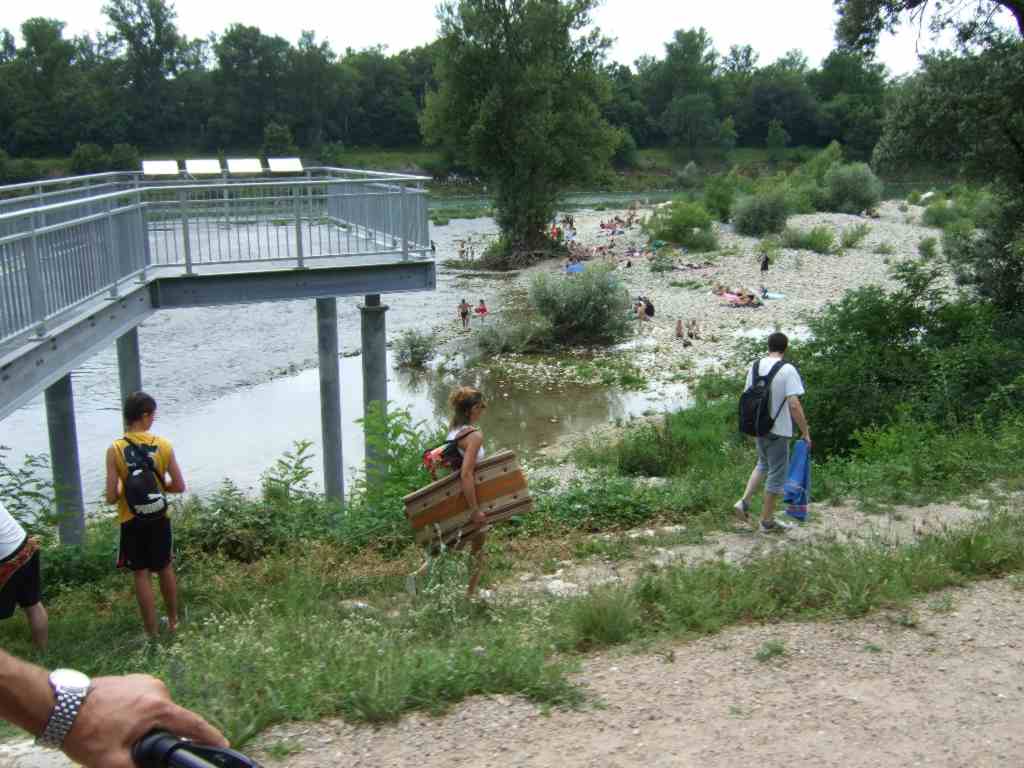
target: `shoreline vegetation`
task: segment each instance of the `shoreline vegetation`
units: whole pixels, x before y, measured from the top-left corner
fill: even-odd
[[[422,483],[421,454],[440,436],[399,409],[371,413],[364,425],[389,468],[378,485],[355,484],[343,510],[327,502],[308,484],[315,462],[308,443],[299,443],[267,470],[259,497],[249,497],[228,481],[215,494],[176,503],[173,516],[184,618],[177,636],[151,643],[142,635],[129,580],[111,567],[118,532],[113,517],[91,520],[83,548],[60,548],[46,524],[35,526],[49,541],[43,557],[45,596],[51,619],[51,651],[41,657],[30,648],[22,617],[0,624],[0,643],[45,665],[88,668],[94,675],[146,671],[164,679],[176,700],[206,715],[240,747],[275,723],[339,716],[358,722],[390,722],[413,710],[439,714],[471,695],[516,694],[542,706],[587,707],[596,703],[571,676],[584,656],[599,649],[679,642],[741,624],[852,618],[904,606],[937,590],[1024,572],[1024,517],[1015,501],[1023,490],[1024,416],[1015,402],[1024,363],[1022,334],[1009,332],[1018,321],[956,288],[937,246],[915,253],[917,241],[940,225],[960,228],[984,214],[988,197],[961,188],[912,210],[907,202],[888,201],[867,231],[859,215],[813,213],[788,218],[802,230],[842,224],[828,248],[800,252],[784,241],[771,247],[772,258],[793,260],[775,268],[809,332],[790,351],[809,387],[805,403],[816,439],[812,519],[778,544],[766,544],[733,517],[732,505],[747,476],[752,453],[734,425],[740,373],[761,342],[732,337],[713,323],[713,365],[659,371],[661,382],[685,374],[694,395],[693,406],[582,436],[528,459],[536,511],[495,531],[483,584],[494,596],[481,603],[462,598],[467,562],[458,554],[437,558],[417,595],[405,594],[403,577],[419,563],[399,500]],[[530,287],[523,299],[548,325],[530,332],[537,349],[523,371],[576,355],[564,342],[606,344],[632,332],[571,307],[615,307],[646,279],[728,324],[743,310],[718,308],[706,275],[679,283],[661,272],[664,255],[648,254],[628,270],[594,270],[589,279],[548,274],[552,261],[525,270],[516,280]],[[717,255],[699,254],[718,275],[755,279],[759,239],[742,238],[724,224],[714,224]],[[0,490],[12,511],[45,510],[49,501],[39,463],[16,469],[0,464]],[[632,386],[653,374],[638,351],[594,358],[591,367],[627,366],[606,382],[613,388]],[[659,313],[648,332],[656,350],[672,349],[673,299],[656,291]],[[825,262],[857,271],[832,293],[822,292]],[[917,508],[946,504],[937,524],[919,525]],[[908,233],[885,253],[890,235],[879,231],[890,220]],[[579,216],[584,247],[601,214]],[[507,323],[499,307],[491,334]],[[696,202],[678,208],[691,220]]]

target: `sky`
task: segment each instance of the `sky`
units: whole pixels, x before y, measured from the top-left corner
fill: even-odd
[[[708,30],[719,53],[725,54],[732,45],[750,44],[760,56],[759,64],[768,64],[793,48],[801,49],[815,67],[832,49],[835,16],[831,0],[610,0],[604,0],[593,17],[606,36],[616,39],[610,54],[612,59],[629,65],[644,53],[661,59],[665,45],[675,30],[703,26]],[[296,43],[301,30],[314,30],[319,40],[327,39],[336,52],[384,44],[391,53],[431,42],[438,32],[434,0],[385,0],[325,2],[321,0],[292,0],[272,3],[265,0],[175,0],[178,30],[188,37],[204,37],[211,32],[221,33],[231,23],[241,22]],[[102,9],[104,0],[1,0],[0,5],[0,26],[17,34],[24,19],[41,15],[65,21],[65,37],[105,30],[107,25]],[[918,50],[923,54],[932,44],[929,34],[908,26],[883,39],[877,55],[894,76],[908,73],[916,67]]]

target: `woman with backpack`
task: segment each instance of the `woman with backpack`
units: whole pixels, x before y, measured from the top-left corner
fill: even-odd
[[[467,502],[468,509],[471,513],[470,521],[479,524],[486,523],[486,515],[479,509],[476,493],[475,474],[476,464],[484,458],[483,435],[476,425],[487,406],[479,389],[463,386],[453,391],[448,399],[452,414],[446,444],[454,445],[457,450],[457,457],[453,456],[446,461],[453,471],[459,473],[461,490]],[[460,550],[469,544],[471,557],[471,569],[467,592],[468,597],[475,596],[484,564],[484,547],[488,530],[485,526],[449,547],[455,550]],[[415,592],[415,579],[424,572],[429,564],[427,560],[407,581],[407,590]]]

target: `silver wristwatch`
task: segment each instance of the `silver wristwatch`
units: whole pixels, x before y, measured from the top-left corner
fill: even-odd
[[[91,683],[90,678],[81,672],[69,669],[55,669],[49,676],[49,681],[54,691],[56,701],[45,728],[36,741],[39,746],[56,749],[61,749],[66,736],[71,729],[81,707],[89,692]]]

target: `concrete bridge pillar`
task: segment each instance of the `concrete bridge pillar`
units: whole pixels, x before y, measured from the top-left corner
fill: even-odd
[[[336,298],[317,298],[316,303],[320,388],[325,496],[339,502],[344,502],[341,406],[341,391],[339,353],[337,304]]]
[[[382,412],[386,414],[387,400],[386,314],[388,307],[381,304],[381,298],[378,293],[364,296],[364,304],[360,305],[364,417],[368,414],[373,402],[378,402]],[[375,472],[384,469],[381,458],[367,440],[365,447],[366,463],[365,468],[368,481],[372,482],[372,477]]]
[[[120,336],[116,343],[118,364],[121,401],[122,405],[129,395],[142,390],[141,360],[139,347],[137,327]]]
[[[69,372],[45,390],[45,399],[53,477],[59,519],[59,537],[62,544],[77,546],[83,544],[85,527],[84,505],[78,451],[76,423],[71,376]]]

